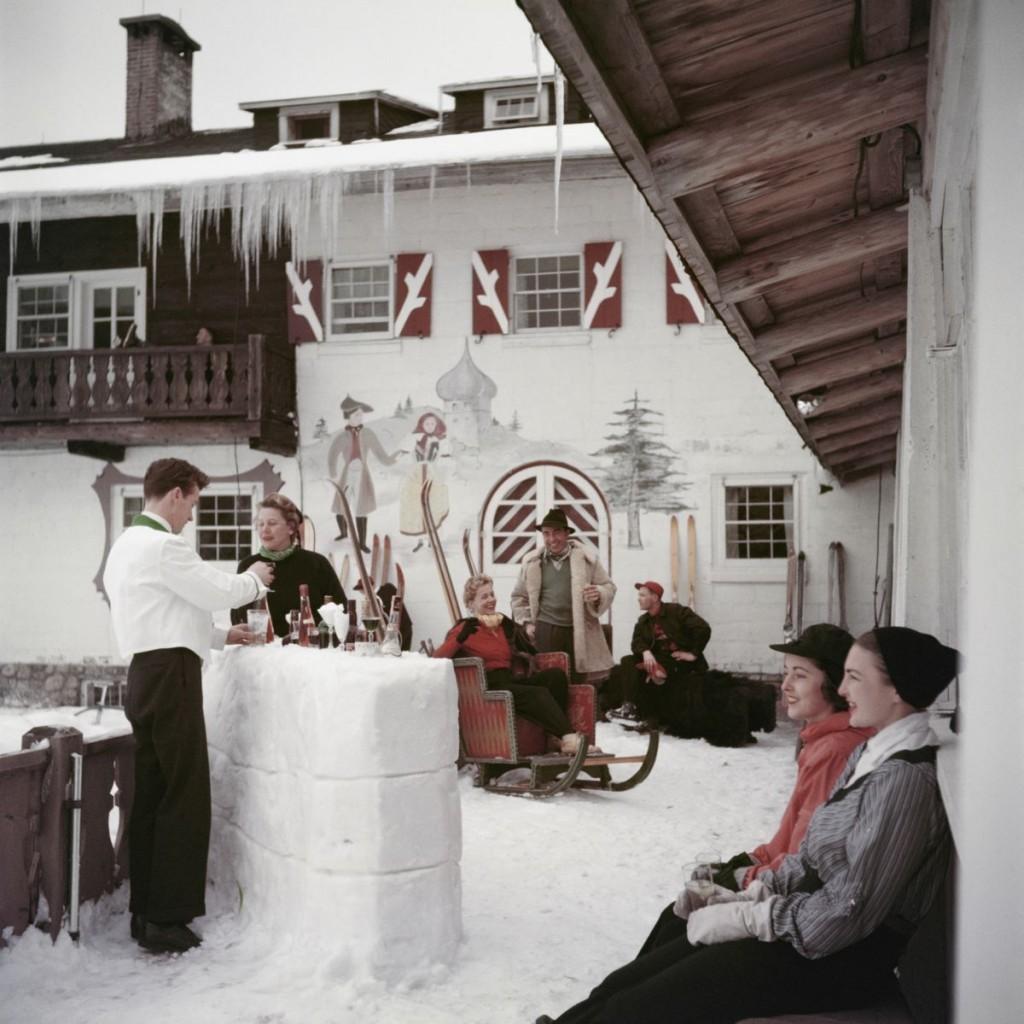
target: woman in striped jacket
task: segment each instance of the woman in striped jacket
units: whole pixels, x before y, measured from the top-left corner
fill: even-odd
[[[688,919],[674,931],[661,926],[636,959],[610,975],[587,998],[557,1019],[559,1023],[722,1024],[747,1017],[856,1008],[874,1001],[891,987],[893,970],[910,934],[927,912],[944,879],[952,843],[935,776],[935,740],[925,710],[956,674],[957,652],[928,635],[903,627],[888,627],[862,634],[850,650],[840,691],[850,705],[852,726],[877,729],[877,734],[853,752],[828,801],[815,812],[799,850],[738,895],[721,888],[706,906],[694,906],[694,896],[684,889],[676,913]],[[551,1018],[542,1015],[537,1024],[550,1024]]]

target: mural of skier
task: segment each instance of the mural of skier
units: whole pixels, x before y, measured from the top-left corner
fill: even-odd
[[[327,456],[328,472],[341,488],[348,487],[349,498],[355,520],[359,545],[364,552],[370,552],[365,542],[368,516],[377,508],[375,490],[367,459],[371,453],[385,466],[393,465],[404,451],[387,454],[373,430],[363,425],[365,413],[374,411],[371,406],[346,395],[340,406],[346,425],[332,440]],[[336,496],[332,506],[339,528],[338,540],[347,537],[347,527],[341,511],[340,498]]]
[[[626,407],[615,411],[609,424],[616,432],[605,436],[606,445],[591,455],[608,461],[602,469],[602,482],[609,504],[615,509],[627,512],[628,548],[644,548],[640,532],[640,511],[674,513],[689,507],[681,500],[680,493],[691,485],[682,480],[680,471],[673,467],[677,453],[660,439],[654,418],[664,415],[642,404],[635,390]]]
[[[437,470],[434,464],[442,454],[442,444],[447,438],[446,425],[440,416],[431,412],[423,412],[412,432],[417,438],[413,451],[415,466],[402,486],[399,512],[400,530],[404,535],[420,537],[413,551],[419,550],[423,543],[423,537],[427,532],[422,510],[421,495],[423,484],[429,479],[433,479],[429,503],[435,525],[439,525],[449,513],[448,487],[438,478]]]

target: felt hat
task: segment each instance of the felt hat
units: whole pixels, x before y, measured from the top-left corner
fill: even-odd
[[[547,512],[542,521],[536,528],[539,531],[544,529],[545,527],[565,530],[571,534],[575,532],[574,528],[569,524],[564,510],[559,508],[554,508]]]
[[[340,408],[345,418],[349,418],[355,411],[372,412],[373,407],[365,403],[353,399],[348,394],[341,403]]]
[[[768,645],[773,650],[811,659],[819,664],[836,688],[843,679],[845,659],[855,639],[846,630],[834,625],[823,623],[808,626],[796,640],[786,643]]]

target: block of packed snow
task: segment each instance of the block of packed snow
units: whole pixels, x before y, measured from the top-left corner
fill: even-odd
[[[452,961],[461,932],[461,815],[454,762],[458,752],[457,697],[451,662],[418,656],[364,658],[338,652],[274,646],[267,648],[232,648],[214,656],[203,677],[214,808],[209,881],[220,894],[238,893],[245,923],[321,951],[332,975],[397,979],[411,970]]]

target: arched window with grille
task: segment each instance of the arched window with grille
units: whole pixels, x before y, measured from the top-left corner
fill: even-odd
[[[611,571],[610,511],[603,493],[590,477],[568,464],[557,462],[533,462],[518,467],[503,476],[489,492],[481,512],[480,529],[480,563],[484,572],[498,580],[515,578],[522,556],[541,543],[541,536],[536,528],[546,512],[554,507],[562,509],[576,532],[574,536],[596,549],[604,565]]]

